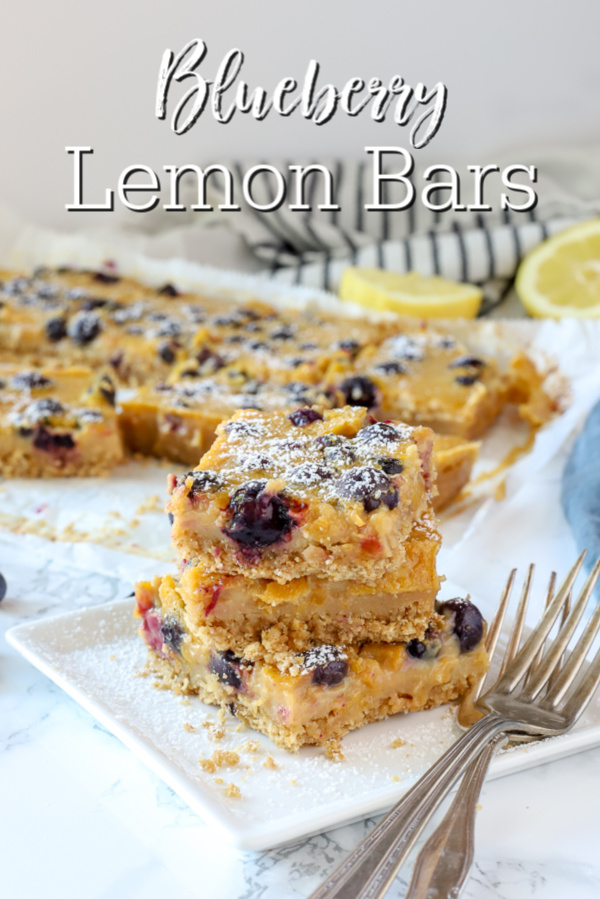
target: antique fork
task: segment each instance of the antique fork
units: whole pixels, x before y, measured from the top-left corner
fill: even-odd
[[[374,899],[383,895],[392,883],[400,866],[432,814],[470,762],[477,758],[490,742],[508,734],[547,736],[563,733],[573,725],[590,700],[600,680],[600,651],[595,655],[584,677],[569,697],[565,697],[578,673],[600,625],[600,605],[596,609],[586,630],[575,646],[562,670],[558,671],[558,665],[583,613],[600,572],[600,559],[595,565],[570,613],[558,634],[549,644],[541,661],[539,655],[558,617],[565,606],[584,559],[582,553],[551,601],[537,626],[482,700],[489,711],[443,755],[311,897],[315,899]],[[545,686],[545,696],[539,698]]]
[[[430,893],[442,899],[446,897],[458,897],[469,875],[474,855],[474,836],[476,807],[487,771],[497,749],[504,744],[540,739],[534,735],[513,734],[509,740],[504,733],[493,738],[478,758],[467,767],[455,797],[444,817],[418,854],[409,886],[404,899],[420,899]],[[516,573],[513,568],[507,583],[496,615],[487,635],[486,643],[490,664],[487,674],[464,696],[458,709],[457,722],[465,729],[470,727],[485,715],[475,704],[490,674]],[[530,565],[523,586],[519,605],[501,665],[499,675],[514,658],[519,648],[535,566]],[[554,571],[550,578],[546,600],[546,609],[554,596],[556,575]],[[530,666],[528,676],[529,680],[542,660],[543,646]],[[560,627],[564,625],[570,610],[570,597],[567,597],[562,613]],[[561,666],[559,661],[548,683],[549,687],[559,674]]]

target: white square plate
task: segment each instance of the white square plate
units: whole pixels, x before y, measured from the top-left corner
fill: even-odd
[[[223,737],[215,743],[206,724],[216,722],[218,711],[194,698],[188,699],[154,688],[151,677],[137,677],[148,654],[138,634],[130,600],[110,603],[15,627],[6,634],[10,643],[129,747],[197,813],[220,829],[227,841],[242,849],[263,850],[390,808],[460,734],[450,707],[406,715],[399,715],[349,734],[343,741],[344,762],[332,762],[318,748],[305,748],[293,756],[277,748],[266,738],[228,719]],[[567,735],[511,749],[494,758],[489,776],[497,777],[560,758],[600,744],[600,704],[596,696],[575,729]],[[240,762],[235,767],[221,768],[211,775],[200,767],[198,759],[210,757],[215,749],[239,750]],[[439,598],[466,594],[446,581]],[[226,789],[228,782],[240,787],[241,799],[227,798]],[[263,763],[270,755],[277,767],[268,769]],[[239,749],[250,740],[254,745]]]

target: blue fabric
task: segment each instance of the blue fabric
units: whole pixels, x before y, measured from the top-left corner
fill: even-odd
[[[567,519],[571,525],[579,551],[588,550],[586,561],[588,568],[600,555],[600,402],[591,412],[580,435],[575,444],[564,470],[561,494],[562,505]]]

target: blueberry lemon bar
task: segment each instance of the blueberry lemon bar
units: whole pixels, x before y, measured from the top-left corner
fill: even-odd
[[[96,374],[87,368],[75,367],[60,369],[31,369],[3,364],[0,368],[0,473],[6,477],[84,476],[104,474],[123,459],[123,449],[115,409],[115,387],[109,376]]]
[[[210,573],[201,565],[182,565],[178,581],[165,576],[157,588],[161,606],[167,615],[179,616],[190,633],[207,631],[214,643],[240,651],[249,644],[259,640],[278,641],[297,650],[308,649],[320,642],[335,643],[374,641],[397,641],[422,637],[428,626],[440,584],[435,564],[440,540],[433,521],[426,519],[416,525],[405,542],[405,561],[400,569],[384,576],[374,583],[357,579],[333,580],[311,575],[300,576],[282,583],[266,578],[252,578],[237,574]]]
[[[153,669],[163,686],[197,695],[205,702],[223,706],[288,750],[339,738],[352,729],[396,713],[429,708],[457,698],[486,671],[487,657],[483,642],[485,625],[478,610],[466,599],[437,603],[440,580],[436,564],[440,541],[432,508],[435,479],[432,432],[427,428],[375,421],[363,407],[328,409],[313,404],[287,412],[239,411],[217,428],[217,439],[194,472],[170,480],[169,510],[173,541],[181,559],[178,577],[166,576],[136,584],[136,610]],[[452,455],[452,437],[440,449],[441,455]],[[460,475],[461,453],[453,463]]]
[[[400,333],[363,349],[354,362],[352,375],[342,379],[335,371],[328,377],[346,396],[348,402],[367,406],[379,417],[425,425],[442,434],[453,434],[469,439],[479,436],[493,423],[508,401],[510,392],[510,377],[500,373],[494,360],[473,354],[453,336],[424,327],[420,330]]]
[[[322,744],[333,738],[339,739],[352,730],[397,713],[426,709],[457,699],[487,671],[488,660],[483,641],[485,626],[478,609],[466,599],[454,599],[436,605],[423,637],[399,642],[366,642],[340,645],[321,643],[301,652],[264,641],[252,643],[239,652],[227,647],[205,628],[189,628],[186,622],[186,601],[173,578],[137,584],[137,615],[142,619],[141,633],[149,648],[155,670],[165,685],[183,693],[195,694],[209,704],[225,706],[248,725],[268,735],[277,745],[294,752],[304,744]]]
[[[430,511],[436,475],[431,462],[433,435],[429,429],[388,422],[374,422],[364,409],[349,407],[331,410],[313,406],[298,408],[288,414],[243,410],[217,428],[217,439],[195,470],[171,481],[167,508],[172,518],[172,540],[183,561],[203,565],[207,571],[237,573],[250,577],[266,577],[282,582],[305,575],[341,579],[358,578],[369,582],[401,567],[405,556],[404,542],[416,522]]]
[[[299,406],[311,406],[316,404],[329,408],[340,405],[339,397],[334,390],[325,391],[317,386],[297,381],[280,384],[250,376],[245,369],[236,365],[226,366],[208,376],[196,359],[178,366],[167,381],[140,388],[133,396],[122,399],[120,423],[127,444],[131,451],[170,459],[194,466],[213,443],[217,427],[223,420],[231,417],[239,409],[291,412]]]

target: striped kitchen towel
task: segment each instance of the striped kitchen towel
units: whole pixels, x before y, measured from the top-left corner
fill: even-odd
[[[521,154],[538,167],[537,206],[528,212],[500,211],[499,175],[485,183],[485,201],[494,211],[429,211],[420,201],[420,190],[427,184],[419,170],[412,175],[418,198],[409,209],[398,211],[365,211],[373,190],[373,176],[370,161],[319,160],[333,175],[335,210],[321,211],[315,207],[323,201],[323,175],[307,177],[305,203],[314,209],[293,212],[287,205],[294,202],[293,193],[280,207],[269,212],[256,210],[241,201],[243,176],[252,166],[266,163],[260,160],[225,163],[233,175],[235,200],[243,207],[240,212],[222,214],[229,226],[242,235],[255,256],[268,266],[271,277],[281,282],[337,290],[342,272],[348,265],[375,266],[398,272],[418,271],[425,275],[440,274],[452,279],[481,285],[484,292],[483,315],[507,295],[521,258],[540,241],[575,222],[600,215],[600,153],[587,151]],[[273,174],[258,174],[252,183],[252,196],[257,204],[265,206],[274,201],[276,184]],[[208,202],[215,206],[224,202],[223,180],[218,176],[208,178]],[[290,165],[311,165],[315,162],[269,159],[267,163],[287,177]],[[392,202],[398,198],[398,184],[383,182],[383,202]],[[472,177],[466,169],[459,173],[466,196],[472,194]],[[513,202],[524,202],[523,194],[512,194]],[[195,187],[190,183],[187,188],[192,196]]]

